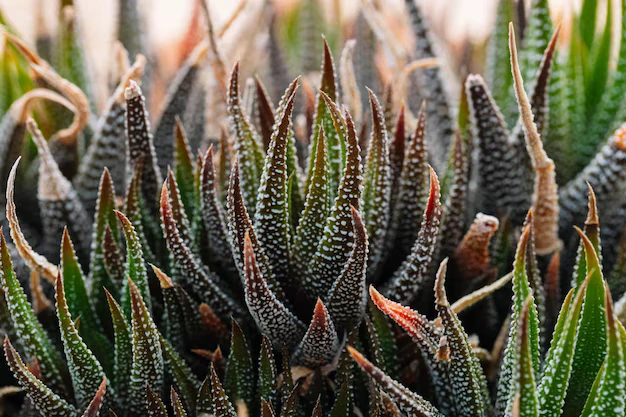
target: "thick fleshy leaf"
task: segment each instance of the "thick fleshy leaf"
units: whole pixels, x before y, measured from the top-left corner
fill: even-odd
[[[212,399],[212,406],[213,412],[216,417],[237,417],[237,414],[224,389],[215,370],[213,363],[210,368],[211,393]]]
[[[284,282],[288,274],[289,245],[291,220],[288,212],[287,171],[287,150],[292,140],[291,135],[292,127],[291,116],[294,108],[296,88],[288,98],[283,97],[284,104],[279,104],[279,110],[282,106],[283,111],[277,115],[277,122],[273,131],[260,180],[260,186],[257,193],[254,223],[259,242],[266,253],[271,270],[279,282]]]
[[[560,227],[568,227],[572,224],[582,221],[586,209],[588,184],[592,187],[599,202],[606,204],[614,199],[626,177],[626,125],[622,125],[613,134],[588,165],[570,182],[560,191],[559,198],[561,210],[560,215]]]
[[[328,216],[331,202],[330,198],[327,162],[326,137],[321,126],[317,139],[317,145],[315,149],[315,160],[310,179],[303,211],[297,228],[292,247],[291,256],[291,267],[294,276],[304,272],[306,265],[315,252],[318,244],[324,233],[324,223]]]
[[[437,176],[432,168],[430,168],[430,190],[427,205],[425,209],[421,227],[408,257],[394,274],[385,291],[386,296],[397,300],[401,303],[410,304],[423,291],[427,289],[432,256],[434,251],[442,215],[439,182]]]
[[[174,282],[160,269],[154,265],[150,265],[159,282],[163,299],[164,319],[163,334],[177,349],[182,350],[185,345],[185,328],[180,324],[184,323],[183,314],[180,307]]]
[[[168,192],[168,202],[171,209],[172,220],[183,242],[188,249],[193,251],[194,247],[193,232],[186,209],[183,203],[181,191],[178,185],[178,182],[172,170],[168,168],[167,172],[167,176],[164,184],[167,188]]]
[[[60,75],[73,83],[79,88],[86,93],[92,103],[95,103],[94,88],[90,70],[87,60],[87,55],[83,44],[84,36],[83,30],[77,15],[74,5],[70,3],[67,5],[63,5],[59,13],[59,26],[54,50],[53,63],[55,69]]]
[[[163,111],[154,131],[154,146],[158,162],[158,166],[163,177],[166,175],[168,166],[172,166],[174,155],[174,143],[172,140],[172,135],[175,129],[177,117],[184,117],[187,103],[189,101],[193,91],[195,82],[201,72],[204,60],[207,55],[209,46],[207,42],[202,42],[193,50],[182,66],[178,71],[173,81],[170,83],[164,103]]]
[[[245,289],[245,299],[250,312],[261,332],[266,335],[276,348],[286,345],[288,349],[293,349],[305,333],[306,327],[276,296],[268,286],[258,266],[249,233],[246,233],[244,244]]]
[[[198,397],[196,401],[196,415],[199,417],[208,417],[209,414],[211,414],[212,401],[211,394],[211,388],[209,379],[208,375],[204,380],[198,392]]]
[[[325,226],[324,233],[315,253],[309,264],[304,287],[311,290],[311,296],[323,296],[337,277],[337,272],[345,265],[354,244],[351,222],[352,213],[351,207],[359,208],[362,180],[360,151],[356,135],[355,127],[349,114],[346,114],[347,135],[346,148],[346,164],[338,193]]]
[[[130,382],[132,363],[132,330],[120,306],[108,291],[105,288],[105,292],[111,313],[111,319],[113,326],[115,340],[114,357],[114,371],[112,375],[112,383],[116,388],[118,394],[117,403],[120,407],[126,407],[128,404],[129,394],[128,389]]]
[[[339,339],[333,323],[328,311],[320,299],[316,303],[312,320],[306,332],[292,358],[293,363],[300,364],[314,369],[331,362],[334,357],[337,353],[339,346]]]
[[[82,417],[99,417],[100,413],[106,393],[106,390],[108,381],[105,376],[102,381],[96,393],[83,414],[82,413]]]
[[[132,363],[129,388],[129,401],[128,408],[131,413],[141,414],[145,408],[145,388],[147,384],[158,392],[163,385],[164,369],[163,355],[160,346],[160,335],[152,319],[138,287],[130,278],[129,287],[131,299],[132,317]]]
[[[576,344],[579,320],[588,281],[587,279],[580,287],[579,291],[575,294],[574,289],[570,290],[563,304],[555,326],[550,348],[547,355],[537,390],[540,410],[547,415],[560,415],[569,384]]]
[[[66,225],[76,238],[76,246],[79,257],[85,265],[88,261],[88,256],[91,240],[91,222],[71,183],[61,172],[51,153],[47,143],[33,118],[27,121],[27,128],[37,147],[40,158],[38,191],[37,195],[39,202],[43,227],[44,248],[46,257],[53,260],[59,260],[56,248]]]
[[[255,374],[250,351],[245,337],[240,327],[234,319],[232,325],[230,352],[227,363],[224,381],[224,388],[229,397],[235,402],[242,401],[246,403],[249,408],[252,404],[255,379],[254,374]],[[214,401],[218,400],[214,387],[213,395]],[[217,409],[214,404],[214,410],[217,414]],[[214,382],[212,376],[212,384]]]
[[[105,368],[105,370],[111,369],[110,344],[101,329],[101,323],[94,310],[92,302],[87,293],[86,282],[71,241],[67,229],[64,230],[61,249],[61,273],[68,310],[71,315],[76,318],[80,317],[81,323],[84,323],[81,333],[82,338]],[[87,401],[93,396],[93,392],[89,392],[83,399],[85,401],[79,404],[84,407]],[[96,290],[101,292],[101,287]]]
[[[146,387],[146,406],[149,417],[168,417],[167,410],[162,400],[157,393],[153,391],[148,384]]]
[[[508,119],[512,115],[514,107],[514,99],[511,92],[513,81],[508,62],[508,55],[506,54],[508,43],[508,23],[516,20],[515,2],[511,0],[504,0],[498,2],[495,22],[488,45],[486,61],[485,76],[487,82],[495,100],[501,106]]]
[[[333,106],[329,102],[337,102],[338,96],[337,78],[332,53],[324,37],[324,47],[321,71],[321,83],[315,101],[315,111],[311,133],[310,143],[311,155],[308,162],[308,175],[305,189],[309,191],[314,171],[317,145],[321,127],[324,131],[326,142],[326,151],[328,158],[327,163],[329,187],[332,201],[336,195],[343,169],[345,157],[345,144],[341,137],[345,135],[345,124],[337,123],[333,118]]]
[[[187,413],[180,398],[174,388],[171,388],[171,399],[172,407],[174,411],[176,417],[187,417]]]
[[[469,144],[464,142],[461,133],[456,133],[453,144],[452,155],[449,165],[452,165],[452,176],[450,186],[444,191],[444,183],[441,190],[447,194],[443,207],[442,222],[438,247],[439,256],[435,258],[436,262],[443,258],[452,256],[458,245],[462,240],[465,227],[465,211],[468,205],[467,201],[469,193],[470,175],[470,160]]]
[[[439,166],[443,166],[452,139],[453,131],[453,126],[447,94],[444,88],[443,79],[439,66],[432,66],[416,73],[416,85],[422,100],[426,100],[426,112],[431,127],[429,137],[433,139],[429,141],[432,145],[434,162]],[[408,15],[414,35],[417,40],[415,44],[415,58],[420,59],[436,57],[428,24],[415,0],[404,0],[408,10]]]
[[[151,310],[151,298],[149,288],[147,272],[141,243],[133,225],[127,217],[119,211],[115,211],[116,215],[125,235],[126,243],[126,252],[125,274],[134,284],[139,290],[142,298],[149,312]],[[128,284],[131,281],[125,281],[125,288],[122,293],[122,306],[128,318],[131,316],[131,296]]]
[[[588,213],[585,221],[584,232],[587,237],[592,244],[600,262],[601,259],[600,236],[600,227],[598,213],[597,200],[593,188],[588,184]],[[573,272],[572,287],[576,287],[582,284],[588,273],[585,254],[584,243],[581,241],[578,246],[576,257],[576,261]]]
[[[0,232],[0,280],[10,316],[17,340],[29,362],[37,357],[42,373],[44,382],[58,389],[64,387],[63,372],[60,361],[50,339],[37,319],[19,282],[12,263],[8,247],[3,234]]]
[[[605,306],[605,289],[601,270],[598,258],[592,243],[583,232],[577,229],[584,247],[586,263],[587,275],[591,276],[588,281],[584,297],[584,302],[579,322],[578,333],[570,380],[577,383],[569,385],[563,408],[563,414],[580,413],[592,388],[597,375],[601,368],[606,355],[607,343]]]
[[[190,146],[188,137],[178,116],[175,120],[174,141],[174,156],[173,167],[174,177],[179,188],[182,204],[185,208],[186,213],[188,218],[193,218],[195,213],[195,188],[196,190],[194,173],[195,169],[193,155]]]
[[[282,301],[284,298],[283,291],[276,281],[262,246],[260,246],[253,226],[247,210],[244,203],[242,191],[240,184],[240,177],[239,162],[236,158],[233,162],[228,193],[227,203],[229,235],[232,253],[242,282],[243,284],[245,281],[244,248],[245,235],[248,233],[253,246],[257,263],[262,274],[271,291]]]
[[[524,229],[519,241],[514,263],[513,290],[513,301],[509,332],[509,342],[504,351],[498,384],[496,408],[498,413],[504,412],[511,403],[517,391],[513,381],[515,369],[519,360],[516,343],[512,343],[517,336],[518,330],[521,324],[521,316],[525,302],[530,297],[534,297],[529,280],[527,268],[527,251],[532,227],[528,224]],[[529,307],[528,330],[528,335],[531,352],[530,353],[534,374],[539,375],[539,329],[538,314],[533,299]]]
[[[158,213],[158,188],[162,182],[162,176],[158,167],[153,137],[150,131],[150,125],[148,113],[146,109],[145,99],[140,88],[137,83],[131,80],[124,93],[126,102],[126,174],[126,178],[132,178],[134,168],[139,160],[143,160],[141,179],[141,194],[147,207],[154,216]],[[174,129],[171,129],[169,133],[171,135]]]
[[[479,151],[479,164],[480,186],[485,189],[485,194],[489,196],[489,201],[495,201],[495,205],[490,206],[491,214],[497,214],[497,208],[503,209],[507,201],[509,188],[510,167],[507,159],[511,154],[511,145],[508,139],[510,135],[506,122],[485,83],[481,76],[472,74],[467,77],[465,86],[470,112],[472,135],[477,139]]]
[[[446,350],[446,357],[449,369],[449,379],[455,402],[456,415],[463,416],[484,415],[489,404],[486,381],[481,367],[469,341],[468,337],[460,321],[448,302],[444,284],[447,267],[447,259],[441,263],[435,284],[435,302],[444,330]]]
[[[105,376],[102,366],[80,336],[70,313],[67,302],[64,284],[65,279],[58,275],[56,286],[56,305],[60,331],[70,375],[72,379],[76,401],[81,409],[87,406],[99,389],[101,383]]]
[[[523,47],[520,53],[520,65],[524,79],[532,79],[541,63],[544,48],[549,43],[551,35],[552,23],[550,15],[550,11],[547,0],[533,0],[530,5],[527,20],[527,24],[524,31]],[[506,43],[503,43],[502,50],[506,50]]]
[[[205,228],[207,232],[209,250],[215,261],[227,274],[223,274],[226,279],[229,275],[231,278],[237,274],[227,233],[227,228],[224,218],[224,213],[219,198],[217,187],[213,162],[213,147],[211,146],[202,160],[200,194],[200,208]]]
[[[277,371],[271,343],[267,337],[263,336],[261,344],[261,348],[259,358],[258,373],[259,371],[257,388],[259,397],[263,400],[272,403],[276,402],[277,389],[276,385]]]
[[[96,312],[101,319],[107,317],[108,313],[108,309],[105,295],[101,288],[105,287],[117,294],[119,293],[118,281],[119,277],[111,277],[107,269],[104,254],[105,239],[106,229],[108,229],[110,236],[115,242],[119,241],[119,235],[117,225],[117,219],[114,211],[116,206],[115,195],[115,191],[109,169],[105,168],[102,173],[98,190],[91,248],[89,270],[89,280],[91,284],[92,291],[90,297]]]
[[[232,313],[237,316],[241,316],[241,309],[234,300],[223,291],[219,286],[218,277],[207,268],[203,266],[186,245],[173,219],[172,207],[169,201],[169,194],[166,184],[163,185],[161,196],[161,211],[162,227],[165,234],[167,243],[176,264],[185,275],[185,279],[194,291],[205,302],[209,303],[222,319],[227,320]]]
[[[513,372],[512,382],[514,393],[509,406],[506,408],[512,412],[515,407],[515,403],[519,396],[520,417],[537,417],[539,414],[539,404],[535,381],[535,373],[533,359],[533,348],[531,344],[530,330],[530,312],[533,301],[532,297],[528,297],[525,302],[520,317],[520,321],[517,334],[514,340],[510,340],[509,343],[515,342],[516,348],[516,361]]]
[[[256,195],[260,182],[264,163],[264,159],[261,141],[257,132],[245,112],[239,97],[239,62],[234,67],[231,77],[229,90],[228,103],[229,122],[234,139],[234,150],[241,166],[242,171],[241,184],[243,198],[247,209],[253,216],[256,205]]]
[[[261,134],[265,151],[267,151],[270,143],[275,117],[275,109],[267,90],[259,77],[255,77],[254,79],[256,90],[256,102],[258,114],[258,122],[260,133]]]
[[[367,300],[366,289],[366,276],[368,253],[368,238],[365,226],[357,210],[352,207],[352,218],[355,240],[351,254],[341,274],[333,284],[327,296],[328,311],[340,337],[342,336],[344,331],[348,333],[358,325],[364,314]]]
[[[132,176],[129,181],[124,202],[123,208],[126,215],[135,228],[135,231],[141,244],[144,256],[149,261],[155,261],[155,257],[152,250],[148,236],[152,238],[156,237],[155,231],[156,225],[152,216],[148,210],[142,194],[142,182],[144,166],[144,157],[140,156],[135,164],[133,168]],[[154,245],[154,239],[151,243]],[[156,232],[159,231],[157,227]]]
[[[124,94],[124,90],[129,80],[141,78],[146,62],[146,58],[139,54],[134,63],[122,77],[118,86],[109,99],[103,112],[96,125],[94,135],[89,146],[79,166],[77,175],[73,180],[78,194],[88,210],[93,211],[100,194],[101,173],[106,166],[110,171],[112,183],[122,188],[125,182],[125,155],[126,151],[125,128],[126,112]]]
[[[47,417],[57,417],[78,416],[78,412],[73,406],[56,394],[49,388],[47,387],[34,375],[28,369],[20,357],[7,338],[4,340],[4,349],[7,361],[16,378],[20,384],[27,393],[37,409]]]
[[[408,416],[413,417],[421,416],[426,417],[443,416],[435,407],[419,395],[415,394],[398,382],[394,380],[379,369],[370,362],[352,347],[348,347],[349,353],[357,363],[373,380],[377,382],[383,391],[389,395]]]
[[[418,115],[416,128],[412,138],[405,148],[402,168],[399,174],[398,187],[391,227],[391,232],[394,239],[390,239],[393,250],[389,255],[398,258],[398,264],[403,261],[410,252],[410,248],[414,243],[420,229],[420,216],[423,212],[428,199],[428,157],[425,144],[426,126],[426,116],[423,107]],[[397,256],[393,255],[397,252]]]
[[[369,245],[368,268],[369,277],[375,276],[383,259],[388,229],[390,209],[390,196],[392,185],[389,150],[389,142],[385,125],[385,121],[381,106],[373,92],[368,89],[372,118],[372,130],[364,172],[364,183],[362,195],[363,205],[362,209],[364,222],[368,232]]]
[[[614,313],[612,301],[608,287],[605,287],[605,309],[607,325],[607,337],[606,358],[595,381],[582,413],[581,416],[619,416],[624,414],[625,404],[624,398],[625,388],[624,375],[626,371],[626,367],[623,350],[624,348],[624,330]]]

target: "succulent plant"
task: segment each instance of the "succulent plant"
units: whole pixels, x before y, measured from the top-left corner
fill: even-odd
[[[303,0],[293,16],[239,7],[224,28],[214,28],[208,4],[201,3],[207,30],[194,44],[168,88],[159,118],[150,118],[145,92],[151,92],[156,59],[147,54],[142,19],[134,1],[122,1],[110,98],[100,110],[72,4],[62,6],[58,38],[40,35],[35,51],[3,19],[0,106],[0,179],[5,205],[0,236],[0,319],[7,367],[0,367],[0,411],[9,416],[248,416],[486,416],[623,416],[626,411],[626,236],[625,232],[626,126],[618,127],[625,115],[626,37],[613,27],[612,8],[587,0],[572,22],[568,47],[557,47],[561,28],[553,28],[546,0],[533,0],[529,11],[502,0],[488,52],[486,78],[472,73],[463,80],[457,111],[450,97],[426,18],[414,0],[407,0],[408,21],[417,40],[412,51],[390,30],[380,8],[363,0],[353,28],[341,21],[323,28],[321,8],[315,0]],[[332,49],[352,29],[355,40],[346,40],[337,71]],[[311,57],[318,49],[322,57],[321,72],[312,71]],[[594,27],[600,13],[606,13],[603,31]],[[252,48],[254,38],[263,38],[265,49]],[[248,48],[235,63],[234,56],[241,44]],[[262,75],[241,80],[252,69]],[[238,42],[223,41],[229,30]],[[123,44],[136,56],[132,65]],[[287,75],[302,73],[289,84]]]

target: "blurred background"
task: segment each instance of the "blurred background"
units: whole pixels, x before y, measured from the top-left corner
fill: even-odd
[[[152,48],[153,57],[158,63],[157,82],[170,80],[195,41],[199,39],[204,28],[199,0],[138,0],[138,4],[145,16],[148,45]],[[494,21],[498,0],[418,0],[427,16],[440,45],[442,54],[452,61],[450,68],[463,61],[462,56],[470,51],[479,54],[489,35]],[[107,95],[106,87],[113,58],[112,48],[118,12],[118,0],[75,0],[74,5],[77,21],[80,26],[92,78],[97,89],[96,94],[100,106]],[[6,19],[28,43],[33,44],[37,36],[56,33],[59,20],[59,2],[52,0],[0,0],[0,7]],[[208,0],[216,27],[225,24],[238,8],[249,10],[269,7],[260,0]],[[331,26],[339,18],[342,22],[354,20],[360,0],[321,0],[325,22]],[[403,32],[408,30],[405,19],[403,0],[379,0],[374,3],[385,13],[390,28],[401,36],[411,37]],[[578,6],[579,0],[550,0],[554,22],[560,21]],[[279,15],[293,14],[299,6],[300,0],[268,0]],[[158,89],[153,99],[158,100],[160,95]],[[234,60],[239,57],[228,57]]]

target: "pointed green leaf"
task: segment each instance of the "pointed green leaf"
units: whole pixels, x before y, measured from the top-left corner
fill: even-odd
[[[363,203],[363,215],[368,234],[369,242],[368,273],[370,277],[375,276],[383,259],[389,221],[390,203],[390,197],[392,182],[390,166],[389,143],[385,126],[385,121],[381,106],[373,92],[368,89],[372,118],[372,130],[364,172],[364,183],[362,195]]]
[[[56,306],[60,329],[65,353],[77,403],[81,409],[88,406],[91,400],[98,391],[101,383],[105,376],[102,366],[80,336],[71,316],[66,297],[65,286],[65,279],[59,276],[56,285]]]
[[[147,308],[151,312],[151,299],[148,282],[147,271],[144,258],[142,245],[134,226],[124,214],[118,211],[115,211],[125,236],[127,255],[126,253],[125,274],[136,285]],[[131,298],[130,290],[128,285],[129,281],[125,281],[125,288],[122,293],[122,307],[127,317],[131,316]]]
[[[284,345],[291,350],[300,341],[306,330],[305,326],[276,296],[268,286],[258,266],[249,233],[246,233],[244,247],[245,283],[244,287],[246,304],[260,331],[277,347]]]
[[[261,344],[261,349],[259,357],[259,364],[258,368],[259,372],[258,379],[258,394],[264,401],[276,403],[277,388],[276,383],[277,372],[271,342],[267,337],[263,336]]]
[[[119,397],[116,401],[120,407],[125,407],[128,405],[129,395],[128,389],[130,382],[132,363],[132,335],[131,328],[127,321],[123,311],[119,305],[109,292],[105,288],[105,292],[110,310],[114,333],[115,340],[114,357],[114,370],[112,376],[112,383],[115,387]]]
[[[272,134],[260,181],[260,186],[257,193],[254,223],[259,242],[267,255],[270,267],[273,273],[280,282],[284,282],[288,274],[288,267],[290,232],[290,219],[287,204],[288,197],[287,182],[287,150],[291,141],[291,117],[295,102],[296,89],[294,88],[289,97],[282,99],[287,101],[282,107],[283,111],[277,115],[277,123]]]
[[[330,363],[337,353],[339,346],[339,339],[333,323],[328,311],[320,299],[318,299],[311,322],[306,332],[292,358],[292,362],[314,369],[326,364]]]
[[[365,226],[357,210],[352,207],[352,219],[355,239],[353,248],[350,257],[340,275],[333,284],[327,296],[328,311],[337,329],[339,335],[342,336],[344,331],[349,334],[359,323],[365,311],[367,297],[366,292],[366,276],[368,253],[368,238]]]
[[[372,379],[378,383],[382,390],[390,396],[408,416],[413,417],[421,416],[426,417],[439,417],[443,416],[433,405],[420,396],[414,393],[384,373],[370,362],[352,347],[348,347],[348,351],[355,361]]]
[[[15,332],[24,353],[29,361],[37,358],[41,368],[44,382],[59,390],[64,384],[60,360],[48,336],[37,319],[19,282],[13,267],[8,247],[3,234],[0,232],[0,279]]]
[[[228,103],[229,122],[234,138],[234,150],[240,162],[243,174],[241,180],[242,193],[246,208],[253,217],[256,204],[256,195],[260,182],[263,169],[264,161],[263,151],[261,147],[260,139],[255,129],[249,120],[248,115],[244,114],[244,109],[239,97],[239,62],[234,67],[231,77],[229,90]]]
[[[349,114],[346,113],[347,136],[346,147],[347,151],[345,168],[338,193],[325,226],[324,233],[315,253],[308,266],[309,273],[305,277],[304,288],[310,290],[312,296],[323,296],[329,289],[336,277],[337,272],[344,266],[350,254],[354,238],[351,223],[352,212],[351,207],[359,208],[362,180],[360,151],[356,135],[355,127]]]
[[[130,291],[132,312],[132,363],[129,389],[129,401],[128,408],[131,413],[141,414],[145,408],[145,391],[147,384],[158,392],[163,385],[164,368],[163,355],[160,346],[160,336],[137,285],[129,278],[128,286]]]
[[[486,380],[479,362],[470,343],[467,335],[459,319],[449,304],[444,286],[447,267],[447,259],[441,263],[435,284],[435,304],[443,325],[448,358],[449,376],[456,409],[456,415],[468,417],[485,414],[485,409],[490,399],[485,395],[487,391]]]
[[[78,416],[78,411],[71,405],[47,387],[36,377],[30,372],[7,338],[4,340],[4,349],[7,361],[16,378],[20,384],[27,393],[37,409],[47,417],[59,417]]]
[[[442,213],[441,207],[439,182],[434,170],[430,167],[430,191],[427,205],[425,209],[420,230],[409,255],[402,265],[394,274],[385,291],[387,296],[407,304],[413,301],[427,285],[433,252],[436,244]]]
[[[227,363],[224,381],[224,388],[229,398],[236,402],[240,400],[245,402],[250,410],[253,400],[254,380],[255,382],[252,360],[248,345],[244,335],[240,327],[234,319],[232,325],[230,352]],[[220,407],[215,405],[215,401],[219,401],[219,393],[217,395],[213,386],[214,409],[216,416]],[[214,384],[213,377],[212,378],[212,384]]]

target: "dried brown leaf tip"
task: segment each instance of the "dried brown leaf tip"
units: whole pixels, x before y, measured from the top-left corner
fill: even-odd
[[[490,257],[489,251],[491,240],[498,228],[499,224],[498,218],[478,212],[469,230],[465,235],[455,253],[455,260],[459,261],[458,271],[464,279],[478,278],[485,272],[489,265]]]
[[[526,145],[535,173],[535,183],[533,197],[533,210],[535,218],[536,242],[536,250],[538,255],[547,255],[559,250],[563,246],[558,235],[559,213],[559,200],[554,163],[546,153],[536,125],[534,121],[529,100],[525,91],[518,61],[514,29],[512,23],[509,26],[509,46],[511,57],[511,66],[518,105],[525,134]]]
[[[43,256],[34,251],[26,239],[20,225],[17,214],[14,200],[15,186],[15,179],[19,163],[21,158],[18,158],[11,169],[8,180],[6,192],[6,216],[10,227],[11,235],[17,250],[20,255],[31,269],[40,273],[42,277],[52,283],[54,283],[59,272],[58,268],[52,264]]]

